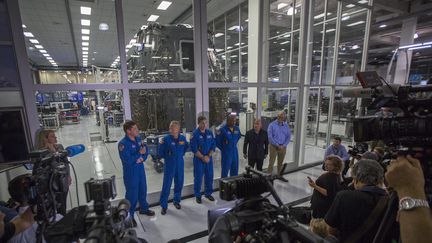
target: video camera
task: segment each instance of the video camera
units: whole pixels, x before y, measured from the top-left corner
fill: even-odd
[[[346,97],[366,98],[370,103],[366,108],[369,110],[375,110],[383,108],[392,108],[394,114],[387,114],[367,115],[354,118],[354,141],[359,142],[382,141],[390,152],[390,158],[394,158],[398,155],[405,155],[410,154],[414,157],[418,158],[421,162],[425,180],[425,191],[430,205],[432,205],[432,101],[432,85],[404,86],[393,84],[389,84],[375,72],[358,72],[357,76],[363,88],[350,88],[343,90],[342,94]],[[398,199],[396,193],[392,192],[390,195],[390,200],[384,216],[374,240],[374,242],[381,242],[393,232],[398,232],[397,225],[395,225],[398,206]],[[382,164],[388,163],[389,158],[384,156]],[[366,106],[363,99],[362,106]]]
[[[284,205],[273,187],[273,181],[277,179],[287,182],[283,177],[270,175],[255,170],[247,166],[245,174],[239,176],[224,178],[220,179],[220,198],[229,201],[237,199],[235,206],[231,208],[222,208],[208,211],[209,242],[213,243],[252,242],[260,243],[265,242],[332,242],[332,241],[324,239],[308,231],[297,223],[292,215],[290,215],[290,209]],[[271,194],[277,203],[277,205],[272,204],[267,198],[260,195],[269,191],[268,197]]]
[[[47,242],[71,242],[76,241],[81,238],[85,238],[85,243],[112,243],[146,242],[137,238],[136,233],[133,229],[127,229],[132,226],[127,220],[130,204],[126,199],[120,201],[117,207],[112,207],[109,200],[116,198],[115,175],[108,179],[91,179],[85,183],[87,202],[94,201],[94,209],[92,210],[87,206],[80,206],[73,209],[60,221],[48,227],[44,234]]]
[[[357,143],[353,146],[351,146],[349,145],[348,153],[351,157],[355,158],[359,156],[359,155],[364,153],[368,151],[368,147],[369,147],[367,143],[359,142],[361,143]]]

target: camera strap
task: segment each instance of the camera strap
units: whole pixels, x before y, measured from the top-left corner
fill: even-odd
[[[369,232],[372,228],[376,224],[386,208],[388,201],[388,197],[387,195],[385,196],[381,196],[377,204],[369,216],[364,223],[361,224],[365,227],[361,227],[359,228],[344,242],[347,243],[356,243],[361,242],[362,237]]]

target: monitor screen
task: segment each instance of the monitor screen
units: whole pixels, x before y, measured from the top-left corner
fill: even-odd
[[[9,163],[18,162],[29,161],[29,139],[26,125],[25,120],[23,109],[19,108],[0,108],[0,163]]]

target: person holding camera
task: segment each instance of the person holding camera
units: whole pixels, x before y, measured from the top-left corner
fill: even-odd
[[[52,153],[61,152],[65,151],[63,145],[58,143],[56,135],[54,130],[43,130],[39,132],[38,137],[38,143],[36,147],[39,149],[46,149]],[[58,209],[58,212],[63,215],[67,214],[66,213],[67,205],[67,198],[69,190],[67,190],[67,191],[58,195],[58,201],[59,199],[61,205]],[[72,179],[70,173],[70,168],[69,164],[66,164],[67,179],[68,185],[69,186],[71,185]]]
[[[177,121],[171,121],[169,128],[170,134],[165,136],[161,141],[158,149],[158,153],[160,157],[164,159],[164,168],[163,183],[160,198],[160,203],[162,208],[161,213],[163,215],[167,214],[168,203],[168,199],[173,179],[174,179],[174,193],[173,204],[176,209],[181,209],[180,200],[181,202],[181,192],[183,187],[184,181],[184,156],[187,150],[189,145],[186,139],[183,135],[180,135],[180,123]]]
[[[133,225],[137,226],[133,216],[136,209],[137,202],[139,201],[140,207],[139,213],[149,216],[153,216],[155,215],[154,211],[150,210],[146,199],[147,193],[147,186],[145,170],[143,164],[146,160],[148,155],[148,150],[145,144],[141,142],[141,138],[139,135],[139,130],[136,123],[133,121],[126,121],[123,126],[123,129],[125,133],[125,137],[118,143],[118,149],[123,168],[123,176],[126,192],[125,198],[131,203],[129,214],[132,220]]]
[[[243,148],[243,157],[248,159],[248,165],[252,168],[256,166],[257,170],[262,171],[263,161],[266,157],[268,153],[268,146],[269,142],[268,139],[268,135],[266,131],[262,129],[261,119],[255,119],[254,124],[254,128],[248,131],[245,136]]]
[[[213,134],[210,130],[206,129],[207,125],[207,119],[203,116],[198,116],[198,127],[194,130],[190,141],[191,149],[194,154],[193,165],[194,163],[194,193],[196,198],[196,202],[200,204],[201,202],[201,193],[202,179],[204,175],[205,181],[205,196],[208,200],[213,201],[215,200],[212,195],[213,191],[213,160],[212,155],[216,148],[215,141]]]
[[[420,161],[409,155],[407,157],[399,156],[396,160],[392,160],[388,167],[385,176],[389,186],[397,192],[399,199],[399,206],[398,217],[402,242],[407,243],[423,243],[430,242],[432,238],[432,213],[424,191],[425,180]]]

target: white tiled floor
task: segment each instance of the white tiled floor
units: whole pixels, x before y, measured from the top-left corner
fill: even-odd
[[[65,125],[56,132],[59,143],[62,143],[65,147],[70,145],[83,143],[86,147],[86,151],[72,158],[71,161],[75,168],[77,175],[79,197],[81,204],[85,203],[85,193],[83,183],[91,178],[107,178],[113,175],[116,176],[118,194],[117,198],[123,198],[125,194],[122,175],[122,166],[118,154],[117,143],[104,143],[100,141],[90,142],[90,133],[100,132],[100,127],[96,126],[96,121],[95,116],[83,116],[79,124],[69,125]],[[150,156],[145,165],[148,189],[149,193],[161,191],[163,175],[156,172],[153,167]],[[306,163],[315,162],[322,159],[323,149],[317,147],[306,145]],[[185,155],[185,185],[189,185],[193,183],[193,165],[192,160],[193,156],[190,152]],[[73,179],[73,183],[70,189],[69,208],[74,207],[78,205],[75,186],[75,179]],[[124,135],[121,127],[110,127],[110,140],[120,140]],[[220,175],[220,153],[217,149],[214,159],[214,172],[216,178]],[[242,156],[242,152],[243,138],[239,143],[240,171],[244,171],[244,168],[247,162]],[[292,143],[288,146],[287,155],[285,161],[292,160],[293,148]],[[268,163],[268,158],[264,163],[264,168],[266,168]]]

